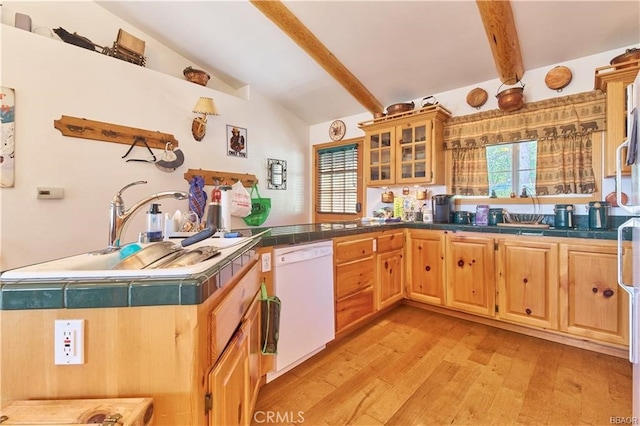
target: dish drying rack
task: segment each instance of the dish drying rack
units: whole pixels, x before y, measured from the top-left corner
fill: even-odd
[[[499,223],[498,226],[525,227],[548,228],[550,225],[541,223],[544,218],[544,214],[541,213],[541,207],[540,202],[535,192],[523,187],[523,192],[527,197],[531,199],[533,207],[533,213],[516,214],[512,214],[507,211],[504,212],[505,223]]]

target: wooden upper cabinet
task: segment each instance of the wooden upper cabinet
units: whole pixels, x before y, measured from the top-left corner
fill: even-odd
[[[617,69],[613,66],[602,67],[596,69],[595,84],[595,88],[601,90],[606,93],[606,120],[607,124],[606,135],[604,150],[604,177],[616,176],[616,150],[625,140],[627,136],[627,116],[628,112],[626,108],[627,103],[626,90],[627,86],[632,83],[637,75],[640,68],[640,62],[636,62],[632,65]],[[626,147],[622,152],[622,175],[630,175],[630,167],[625,165],[626,151]]]
[[[397,140],[397,151],[396,155],[397,159],[396,178],[396,183],[415,183],[434,182],[433,172],[432,161],[435,154],[432,149],[433,145],[433,126],[434,124],[432,120],[420,120],[401,125],[396,128]],[[438,153],[443,152],[440,149]]]
[[[447,234],[446,253],[445,252],[446,266],[446,305],[460,310],[493,317],[495,314],[494,239],[490,238],[453,234]]]
[[[380,129],[367,132],[365,139],[364,159],[366,184],[371,186],[391,184],[395,183],[395,128],[391,127],[387,127]]]
[[[540,241],[519,240],[498,240],[497,265],[499,318],[514,322],[546,329],[557,329],[558,325],[557,301],[558,287],[558,244]]]
[[[559,298],[561,315],[560,320],[560,329],[568,333],[606,342],[624,345],[628,345],[628,295],[617,285],[617,270],[618,262],[616,241],[600,245],[582,244],[560,244],[560,287]],[[630,246],[626,246],[623,253],[624,275],[626,281],[630,283],[632,256]]]
[[[445,175],[444,166],[443,135],[444,121],[451,116],[450,112],[438,105],[428,107],[374,120],[359,124],[366,134],[364,151],[365,167],[365,181],[368,186],[380,186],[396,184],[444,184]]]

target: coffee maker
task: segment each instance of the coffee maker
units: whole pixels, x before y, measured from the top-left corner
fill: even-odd
[[[432,200],[433,220],[434,223],[452,223],[453,214],[454,210],[454,195],[448,194],[438,194],[432,196]]]

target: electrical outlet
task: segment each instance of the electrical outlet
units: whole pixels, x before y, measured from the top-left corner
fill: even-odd
[[[262,272],[267,272],[271,271],[271,253],[263,253],[261,256],[261,268]]]
[[[54,331],[54,365],[63,365],[84,364],[84,320],[80,319],[76,320],[55,320]]]

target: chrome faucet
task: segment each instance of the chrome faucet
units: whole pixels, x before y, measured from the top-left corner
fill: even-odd
[[[156,193],[139,201],[126,210],[124,204],[122,197],[122,193],[128,188],[134,185],[142,184],[146,184],[148,181],[135,181],[125,186],[117,192],[111,201],[110,206],[109,239],[109,245],[105,252],[120,250],[120,242],[129,219],[142,207],[150,202],[164,198],[174,198],[180,200],[189,199],[189,193],[181,191],[166,191]]]

